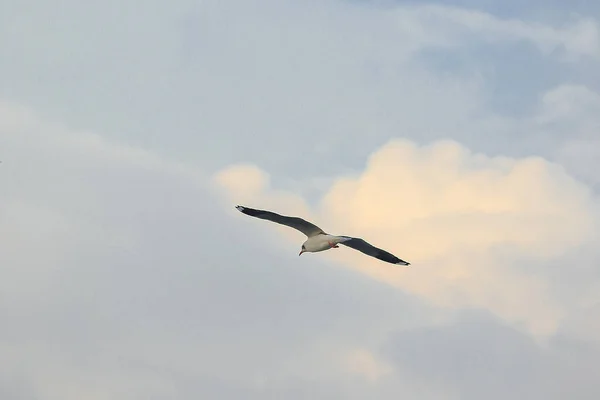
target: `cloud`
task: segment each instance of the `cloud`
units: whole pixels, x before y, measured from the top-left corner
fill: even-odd
[[[100,3],[83,7],[78,1],[67,1],[63,11],[39,1],[35,8],[15,1],[8,6],[0,26],[7,40],[0,43],[3,52],[15,55],[3,64],[0,84],[14,100],[33,106],[43,114],[70,122],[72,126],[90,128],[104,135],[213,170],[241,161],[256,163],[268,170],[280,169],[297,179],[304,173],[319,175],[319,158],[332,155],[331,167],[340,174],[400,132],[417,141],[450,136],[476,150],[508,152],[519,150],[506,142],[506,131],[488,122],[496,117],[489,99],[498,97],[498,87],[511,94],[511,107],[525,110],[536,93],[564,80],[594,84],[593,73],[586,80],[578,65],[558,65],[554,50],[549,57],[527,50],[531,47],[554,49],[562,47],[570,54],[592,53],[597,36],[595,20],[574,18],[565,24],[537,19],[504,19],[492,14],[445,5],[384,6],[371,2],[330,1],[310,3],[238,1],[231,2],[179,0],[168,4],[151,0],[143,10]],[[435,66],[423,61],[423,54],[438,54],[443,62]],[[458,56],[466,67],[458,72],[448,62]],[[579,47],[571,43],[581,36],[591,44]],[[503,71],[508,75],[507,82],[496,82]],[[295,151],[304,141],[307,145],[310,151]],[[535,154],[553,151],[537,145]],[[527,62],[521,56],[520,49],[526,48]],[[489,59],[482,56],[483,49],[492,53]],[[517,69],[522,73],[515,77],[508,72]],[[480,133],[484,128],[488,133],[484,140]],[[34,84],[31,75],[41,77]]]
[[[600,349],[585,343],[569,340],[557,335],[549,344],[543,346],[536,344],[531,338],[505,326],[498,320],[483,312],[462,312],[455,320],[442,326],[404,331],[393,336],[381,350],[396,367],[416,380],[432,383],[445,389],[453,397],[464,399],[478,399],[484,397],[491,399],[504,399],[508,397],[544,399],[562,399],[573,396],[584,399],[595,399],[600,393],[600,386],[593,371],[600,355]]]
[[[597,133],[600,128],[600,94],[583,85],[563,84],[547,92],[541,97],[541,101],[536,114],[532,118],[531,124],[533,132],[538,132],[538,136],[554,142],[555,151],[553,157],[575,174],[593,184],[600,182],[600,175],[596,172],[598,164],[600,144]]]
[[[0,15],[0,52],[12,55],[0,65],[0,235],[0,355],[0,397],[9,399],[264,398],[388,399],[400,394],[419,399],[463,398],[504,387],[484,372],[492,369],[524,393],[521,382],[489,348],[507,348],[510,357],[532,367],[513,370],[538,386],[528,393],[544,394],[540,377],[594,393],[594,384],[583,371],[597,371],[599,269],[596,199],[590,189],[596,181],[598,18],[568,16],[558,7],[555,21],[529,12],[530,3],[512,18],[445,5],[331,1],[148,1],[142,9],[117,2],[7,3]],[[410,269],[395,270],[350,249],[297,257],[301,233],[244,217],[232,207],[239,202],[302,215],[334,232],[359,235],[413,262]],[[496,315],[494,323],[475,317],[455,321],[454,316],[474,306]],[[490,360],[470,369],[477,343],[483,343]],[[424,351],[411,359],[406,345]],[[389,211],[399,211],[395,221],[388,221]],[[543,333],[550,350],[538,344]],[[480,380],[462,379],[461,371]]]
[[[439,30],[451,33],[450,42],[453,37],[456,42],[463,42],[457,39],[469,36],[469,40],[473,40],[473,34],[477,34],[476,40],[480,40],[493,42],[500,41],[527,41],[533,44],[546,55],[561,51],[569,58],[580,56],[600,57],[600,33],[596,19],[590,18],[578,18],[562,28],[554,27],[541,23],[529,22],[519,19],[502,19],[488,13],[461,8],[437,5],[417,6],[413,9],[423,24],[434,26]]]
[[[586,241],[585,230],[576,231],[590,204],[587,190],[558,167],[540,159],[493,158],[473,153],[451,140],[423,147],[399,139],[372,155],[365,172],[336,181],[317,209],[287,192],[274,190],[266,172],[239,164],[214,177],[212,183],[232,190],[239,199],[279,209],[307,210],[328,229],[362,236],[391,250],[411,254],[414,269],[402,269],[401,281],[376,262],[349,249],[303,260],[294,251],[302,235],[283,228],[290,240],[276,234],[276,227],[246,219],[212,193],[202,171],[141,150],[56,126],[7,104],[0,109],[4,116],[29,115],[34,117],[0,126],[1,145],[9,155],[29,154],[27,162],[10,156],[2,165],[3,186],[0,195],[2,221],[2,318],[6,323],[0,337],[0,348],[5,356],[0,391],[11,398],[109,398],[171,396],[325,398],[392,398],[399,390],[419,398],[454,398],[456,393],[481,393],[484,389],[475,382],[450,378],[439,368],[427,371],[429,363],[444,365],[455,362],[455,353],[427,352],[427,356],[406,357],[406,348],[436,348],[409,336],[439,328],[439,337],[491,337],[489,328],[448,328],[452,314],[443,302],[439,308],[421,303],[418,297],[435,304],[425,274],[440,284],[443,301],[444,284],[473,296],[454,308],[481,305],[509,320],[512,314],[502,314],[502,298],[530,289],[523,317],[533,324],[532,309],[552,314],[552,297],[544,309],[535,298],[549,293],[530,290],[537,281],[553,284],[543,274],[523,279],[531,267],[505,262],[522,257],[553,259],[572,245],[564,242],[550,252],[543,240],[575,232],[572,243]],[[518,248],[497,264],[478,270],[472,281],[460,276],[449,279],[446,269],[463,268],[452,260],[467,256],[472,242],[483,247],[507,243]],[[549,220],[538,241],[522,232],[508,235],[511,226],[524,229],[512,214],[537,204],[536,209],[562,219],[562,235]],[[459,251],[434,234],[432,220],[418,230],[414,224],[467,209],[476,219],[449,236],[464,245]],[[514,335],[522,335],[526,357],[548,357],[525,335],[505,327],[497,319],[494,329],[501,329],[492,345],[510,348]],[[381,184],[390,177],[398,179],[401,192],[391,210],[404,209],[394,222],[360,205],[368,200],[385,212],[386,198],[397,187]],[[481,235],[470,235],[467,229],[487,221],[485,214],[500,210],[510,223],[494,225],[498,233],[481,230]],[[554,349],[550,373],[537,360],[522,374],[554,377],[555,370],[574,377],[571,369],[561,369]],[[580,348],[568,347],[576,365],[593,365],[593,360],[576,358]],[[386,237],[399,226],[409,230],[402,241]],[[592,393],[595,385],[585,376],[566,387],[567,392],[579,381]],[[429,235],[428,249],[414,245],[415,235]],[[503,374],[506,363],[493,359],[488,366]],[[436,189],[437,202],[425,206],[422,199]],[[588,294],[581,302],[591,312],[595,299]],[[508,283],[500,290],[491,284],[496,276]],[[351,202],[337,200],[350,189],[354,196]],[[496,303],[478,295],[488,291],[497,296]],[[528,186],[529,197],[512,187]],[[481,286],[481,292],[471,293],[473,281]],[[379,190],[379,197],[368,199],[372,189]],[[450,346],[459,351],[462,338]],[[326,215],[333,205],[339,214]],[[544,323],[549,314],[539,314]],[[475,350],[466,349],[470,359]],[[366,273],[378,279],[364,279]]]
[[[362,349],[358,349],[353,351],[348,355],[347,360],[348,369],[352,372],[367,379],[372,382],[377,382],[382,377],[392,373],[392,369],[385,361],[377,359],[372,352]]]
[[[333,268],[316,259],[308,264],[280,249],[265,249],[252,228],[232,219],[196,168],[89,133],[54,126],[27,109],[4,102],[0,111],[7,118],[0,122],[0,145],[8,156],[1,165],[0,212],[1,317],[6,326],[0,333],[0,351],[4,356],[0,392],[14,398],[121,398],[163,396],[190,396],[263,398],[271,392],[292,399],[312,387],[312,393],[329,398],[343,398],[349,374],[348,359],[354,350],[375,342],[391,328],[426,324],[429,308],[404,295],[345,269]],[[368,393],[372,385],[367,376],[355,384],[357,393]],[[399,317],[389,304],[407,311]]]
[[[519,159],[487,156],[473,153],[456,142],[444,141],[421,147],[407,140],[393,140],[371,155],[364,171],[356,175],[338,178],[323,197],[317,209],[307,213],[305,202],[289,193],[272,195],[264,173],[253,167],[234,167],[217,173],[216,182],[231,191],[230,198],[250,206],[272,209],[284,214],[301,215],[315,222],[328,232],[361,237],[410,261],[414,265],[408,270],[398,270],[361,255],[345,251],[333,252],[325,257],[353,266],[369,276],[416,294],[441,307],[480,307],[489,309],[512,322],[524,323],[533,333],[546,334],[555,330],[565,312],[563,304],[556,303],[547,291],[552,283],[542,274],[533,273],[521,263],[545,263],[596,239],[598,219],[598,204],[588,187],[569,176],[562,167],[538,157]],[[243,182],[256,182],[258,176],[263,184],[246,192]],[[295,244],[301,244],[301,235],[294,235]]]

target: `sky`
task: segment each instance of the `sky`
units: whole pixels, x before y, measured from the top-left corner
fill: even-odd
[[[233,399],[501,399],[596,399],[600,397],[600,24],[600,3],[592,1],[553,1],[185,0],[139,2],[0,0],[0,193],[0,398],[8,400]],[[305,237],[297,231],[239,214],[237,204],[305,217],[329,233],[360,237],[412,263],[400,269],[345,247],[317,254],[297,255]]]

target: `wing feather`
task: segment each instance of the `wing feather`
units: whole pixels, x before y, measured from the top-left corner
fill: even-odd
[[[407,265],[411,264],[401,259],[386,251],[376,247],[372,245],[364,240],[360,238],[356,238],[344,236],[349,239],[339,243],[341,244],[362,252],[363,253],[389,263],[396,264]]]
[[[310,237],[325,233],[321,228],[301,218],[281,215],[270,211],[249,208],[247,207],[237,205],[236,209],[245,214],[254,217],[271,221],[280,224],[285,225],[298,230],[303,233],[308,237]]]

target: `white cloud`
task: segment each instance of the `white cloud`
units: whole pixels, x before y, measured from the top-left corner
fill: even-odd
[[[377,382],[382,377],[392,373],[392,367],[385,361],[377,359],[370,351],[362,349],[357,349],[349,353],[346,360],[349,371],[359,375],[371,382]]]
[[[458,307],[484,307],[513,322],[524,322],[534,333],[547,334],[555,331],[565,311],[564,305],[554,302],[547,290],[552,283],[544,275],[529,273],[521,262],[547,262],[596,239],[598,221],[598,204],[588,188],[565,173],[561,167],[540,158],[515,159],[474,154],[456,143],[447,141],[421,147],[405,140],[396,140],[389,143],[371,156],[365,170],[358,175],[338,178],[324,196],[317,212],[308,212],[302,200],[289,193],[272,195],[268,186],[264,184],[249,191],[244,190],[243,182],[253,182],[259,175],[265,183],[264,173],[252,167],[221,171],[216,182],[233,191],[228,198],[249,206],[276,210],[281,213],[299,215],[316,222],[328,232],[358,236],[395,253],[414,264],[409,271],[395,269],[351,252],[338,252],[328,257],[356,267],[366,274],[421,296],[439,306]],[[291,232],[287,235],[299,245],[301,239]]]
[[[415,13],[423,25],[434,26],[436,30],[451,34],[449,41],[455,40],[455,43],[460,43],[462,39],[491,41],[522,40],[530,42],[540,49],[545,54],[551,54],[563,50],[568,57],[585,56],[600,57],[600,34],[597,21],[591,18],[581,18],[573,21],[565,27],[555,27],[537,22],[528,22],[517,19],[500,19],[488,13],[445,6],[434,5],[430,6],[415,6]]]
[[[332,0],[327,2],[178,0],[173,3],[150,1],[142,8],[117,2],[8,2],[0,14],[0,52],[11,55],[0,66],[4,102],[0,102],[0,316],[4,322],[0,337],[0,398],[261,398],[394,399],[399,392],[416,399],[464,398],[490,390],[485,383],[452,377],[463,339],[475,343],[495,335],[486,348],[513,348],[511,330],[448,323],[466,307],[486,308],[514,324],[539,333],[557,332],[550,340],[587,340],[562,350],[570,356],[559,359],[584,371],[595,371],[593,346],[598,298],[596,200],[578,177],[593,183],[598,109],[594,76],[583,72],[598,61],[598,20],[577,17],[562,25],[536,20],[510,19],[450,6],[378,4]],[[341,232],[362,235],[412,261],[413,267],[399,272],[348,249],[312,257],[296,257],[302,234],[248,219],[232,208],[237,201],[285,212],[291,210]],[[550,375],[539,362],[530,369],[505,368],[492,356],[487,366],[511,383],[518,377],[540,384],[536,376],[563,383],[567,394],[576,387],[595,393],[586,375],[568,367]],[[390,359],[382,344],[411,328],[452,340],[437,354],[417,340],[425,354],[411,360]],[[522,117],[508,118],[497,113],[498,87],[515,94]],[[394,224],[363,206],[372,203],[382,209],[406,208]],[[210,189],[210,176],[236,196],[225,205]],[[520,362],[545,351],[528,344],[510,355]],[[405,180],[399,193],[386,186],[389,165]],[[326,195],[340,215],[330,219],[314,202]],[[353,202],[335,201],[335,195],[365,186]],[[539,109],[528,113],[529,100],[543,92]],[[430,370],[419,367],[433,362],[448,371]],[[367,167],[361,165],[369,154],[375,154]],[[530,62],[519,62],[525,48]],[[495,385],[498,397],[509,390]],[[384,195],[398,199],[392,208]],[[497,82],[499,70],[509,78]],[[382,196],[369,198],[371,188]],[[461,68],[450,65],[460,57]]]
[[[393,326],[422,324],[426,320],[423,306],[350,273],[328,268],[317,260],[308,265],[297,258],[288,259],[284,252],[262,250],[251,227],[243,227],[223,213],[198,171],[143,150],[108,142],[92,134],[60,129],[30,113],[18,123],[0,125],[0,146],[10,155],[1,166],[0,214],[2,218],[0,262],[3,278],[0,288],[3,301],[0,313],[6,325],[0,334],[0,351],[5,355],[0,374],[23,384],[14,386],[0,379],[0,392],[16,396],[33,393],[35,398],[147,398],[153,396],[261,397],[275,391],[290,399],[308,382],[320,382],[323,392],[338,396],[348,373],[343,355]],[[415,311],[412,316],[391,319],[376,316],[390,313],[380,306],[390,302]],[[16,107],[4,104],[0,112],[8,117]],[[356,393],[368,391],[369,382],[359,383]],[[364,325],[366,315],[374,320]]]
[[[485,313],[477,312],[462,312],[456,320],[444,326],[407,331],[396,334],[384,348],[388,361],[418,382],[434,382],[459,399],[504,399],[508,397],[544,399],[562,399],[573,396],[584,399],[595,399],[600,393],[600,386],[596,378],[595,368],[600,352],[600,348],[584,343],[558,337],[546,346],[539,346],[528,337],[514,330],[507,328]]]
[[[600,182],[600,176],[597,172],[600,158],[600,139],[597,133],[600,129],[600,94],[582,85],[563,84],[543,94],[539,106],[531,120],[526,122],[529,126],[530,131],[535,133],[541,141],[553,143],[554,150],[552,156],[555,160],[563,165],[571,172],[591,183],[596,183]]]
[[[557,122],[582,124],[583,128],[597,128],[600,109],[600,95],[597,93],[582,85],[573,85],[565,84],[554,88],[545,93],[542,97],[539,111],[534,121],[542,125],[555,123]],[[574,132],[562,132],[566,135]],[[594,124],[588,127],[583,124]]]

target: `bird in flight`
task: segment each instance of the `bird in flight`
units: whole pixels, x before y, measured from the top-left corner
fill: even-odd
[[[403,260],[386,251],[373,246],[361,238],[357,238],[346,236],[337,236],[328,234],[315,225],[298,217],[285,216],[269,211],[254,209],[248,207],[237,205],[236,209],[245,214],[254,217],[267,220],[294,228],[303,233],[307,236],[307,240],[303,243],[299,256],[306,252],[319,252],[333,248],[339,248],[338,244],[341,244],[388,263],[407,266],[411,264]]]

